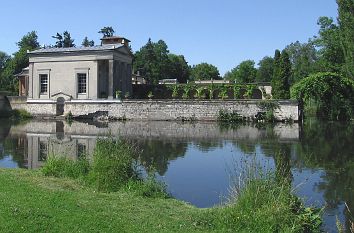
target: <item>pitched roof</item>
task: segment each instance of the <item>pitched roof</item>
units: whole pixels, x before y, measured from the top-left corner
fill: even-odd
[[[67,53],[71,52],[88,51],[96,51],[109,50],[113,50],[121,47],[125,45],[119,44],[104,44],[106,45],[101,45],[89,47],[78,47],[60,48],[44,48],[28,52],[30,54],[49,53]]]

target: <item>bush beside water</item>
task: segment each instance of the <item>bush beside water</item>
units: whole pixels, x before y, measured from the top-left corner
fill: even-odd
[[[166,192],[165,186],[160,182],[156,181],[154,174],[150,174],[146,179],[143,178],[139,171],[135,160],[133,159],[134,155],[137,151],[134,146],[124,141],[112,138],[106,139],[98,139],[93,155],[93,160],[91,164],[85,157],[75,161],[66,157],[51,155],[41,170],[45,176],[64,177],[78,179],[78,178],[86,184],[93,187],[98,191],[105,192],[115,192],[123,189],[145,197],[161,197],[165,198],[169,196]]]
[[[240,174],[233,174],[238,176],[231,187],[229,202],[226,206],[222,207],[215,218],[215,225],[219,228],[226,232],[319,232],[322,223],[321,214],[321,209],[308,207],[305,207],[300,199],[293,192],[291,188],[291,181],[286,174],[289,170],[284,166],[277,167],[277,172],[269,171],[264,173],[264,168],[252,161],[247,166]]]

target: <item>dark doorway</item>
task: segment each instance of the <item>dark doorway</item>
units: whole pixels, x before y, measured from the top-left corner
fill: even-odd
[[[63,97],[59,97],[58,99],[57,97],[56,110],[56,115],[59,116],[63,115],[64,114],[64,110],[65,100]]]
[[[252,99],[262,99],[262,91],[258,89],[254,89],[252,95]]]

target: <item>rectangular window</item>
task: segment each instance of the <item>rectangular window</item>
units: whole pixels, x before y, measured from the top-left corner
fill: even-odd
[[[86,73],[79,73],[77,74],[78,86],[78,94],[86,94],[86,88],[87,84]]]
[[[48,91],[48,75],[46,74],[40,74],[40,93],[42,94],[46,94]]]

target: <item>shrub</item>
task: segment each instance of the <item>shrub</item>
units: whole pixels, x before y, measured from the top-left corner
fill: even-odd
[[[166,187],[163,183],[156,180],[154,173],[149,174],[149,176],[144,180],[137,168],[135,160],[133,158],[134,154],[137,153],[135,147],[128,143],[117,139],[110,138],[108,139],[98,139],[93,156],[93,162],[91,166],[88,160],[83,158],[75,161],[66,157],[50,156],[45,164],[42,168],[42,173],[47,176],[62,177],[66,177],[75,179],[79,178],[83,180],[85,184],[93,186],[99,191],[108,192],[118,191],[119,189],[123,189],[144,197],[163,198],[169,197],[166,191]]]
[[[279,104],[280,103],[268,100],[267,100],[263,101],[260,101],[257,105],[263,112],[264,110],[264,114],[260,114],[256,117],[258,121],[262,120],[266,122],[276,122],[277,120],[274,114],[275,109],[279,109]]]
[[[92,168],[89,174],[89,181],[94,184],[98,191],[102,191],[109,192],[116,191],[129,182],[129,180],[133,179],[137,180],[138,174],[137,170],[134,166],[133,154],[136,153],[135,149],[129,144],[120,140],[111,138],[109,139],[100,139],[97,141],[93,156],[93,161]]]
[[[241,176],[244,179],[235,183],[239,184],[231,187],[231,196],[229,204],[222,208],[216,218],[216,225],[220,225],[225,231],[234,232],[320,232],[320,227],[322,223],[320,213],[320,209],[306,208],[302,203],[299,198],[294,195],[291,190],[291,186],[287,179],[281,180],[277,179],[274,172],[270,172],[266,174],[259,171],[260,167],[255,170],[251,170]]]
[[[13,112],[11,113],[12,117],[13,118],[17,120],[23,120],[32,118],[32,115],[30,113],[23,109],[16,109],[11,111]]]
[[[48,158],[42,169],[43,174],[47,176],[62,177],[67,177],[77,179],[75,178],[83,177],[87,175],[89,171],[89,164],[88,160],[84,159],[83,158],[76,161],[68,158],[66,157],[61,157],[53,155],[52,155],[48,157]]]
[[[235,111],[229,112],[225,110],[219,110],[218,118],[216,119],[220,122],[224,122],[233,123],[242,122],[246,120],[239,114]]]

